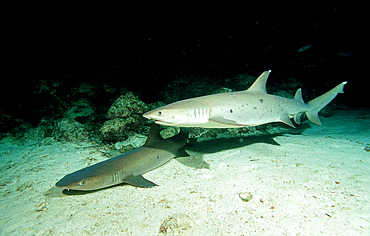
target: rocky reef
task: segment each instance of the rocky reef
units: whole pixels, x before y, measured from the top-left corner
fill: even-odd
[[[107,121],[105,121],[99,131],[100,136],[103,141],[113,142],[117,142],[123,139],[128,138],[128,131],[138,131],[147,122],[142,116],[143,113],[149,110],[148,105],[141,101],[138,97],[134,96],[130,91],[124,95],[119,96],[113,103],[106,114]]]

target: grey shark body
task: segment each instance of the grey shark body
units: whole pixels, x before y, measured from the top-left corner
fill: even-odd
[[[151,187],[157,185],[145,178],[141,175],[165,163],[174,157],[185,156],[189,155],[184,151],[180,149],[186,144],[188,136],[188,131],[182,127],[179,134],[167,139],[164,139],[160,136],[158,124],[153,123],[148,136],[146,142],[143,146],[126,153],[72,173],[67,175],[57,182],[56,186],[60,188],[75,190],[94,190],[103,188],[122,183],[126,183],[140,187]]]
[[[331,90],[307,103],[303,102],[301,89],[298,89],[293,99],[268,94],[266,90],[266,81],[271,71],[264,71],[256,80],[249,89],[244,91],[215,94],[183,100],[155,109],[144,114],[144,118],[153,119],[157,123],[162,125],[184,127],[223,128],[235,128],[259,125],[272,122],[282,122],[294,128],[294,126],[290,119],[293,118],[296,123],[300,123],[301,114],[305,113],[311,122],[321,125],[321,122],[318,116],[318,112],[330,102],[339,93],[343,93],[343,88],[346,82],[340,84]]]

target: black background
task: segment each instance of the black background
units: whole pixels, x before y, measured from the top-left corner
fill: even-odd
[[[3,112],[27,120],[31,110],[35,107],[35,86],[42,80],[57,80],[64,84],[64,88],[72,88],[82,81],[101,83],[108,83],[114,86],[121,86],[140,93],[143,102],[154,102],[159,99],[158,94],[166,84],[182,76],[215,78],[215,82],[243,73],[247,73],[257,77],[265,70],[272,69],[269,83],[284,83],[289,78],[295,78],[304,83],[304,91],[327,91],[341,82],[348,81],[343,99],[349,108],[369,107],[367,73],[363,63],[366,57],[363,32],[366,32],[362,6],[354,1],[340,3],[323,1],[146,1],[122,1],[119,5],[62,3],[22,5],[2,9],[5,14],[3,37],[5,38],[3,59],[6,66],[2,84],[1,101]],[[302,52],[297,51],[302,47],[312,44],[310,48]]]

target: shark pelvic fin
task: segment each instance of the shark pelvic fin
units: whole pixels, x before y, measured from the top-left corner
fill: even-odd
[[[296,128],[292,122],[291,121],[289,117],[289,116],[286,115],[286,116],[281,117],[280,120],[277,120],[284,123],[294,128]]]
[[[186,157],[190,156],[185,150],[181,149],[176,152],[176,157]]]

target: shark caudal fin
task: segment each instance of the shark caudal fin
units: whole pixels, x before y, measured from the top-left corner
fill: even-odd
[[[312,108],[308,111],[306,113],[307,118],[313,123],[318,125],[322,124],[319,118],[318,113],[318,112],[334,99],[337,95],[339,93],[343,93],[343,89],[344,85],[348,82],[342,82],[342,83],[338,85],[329,91],[322,95],[314,99],[307,103]]]

